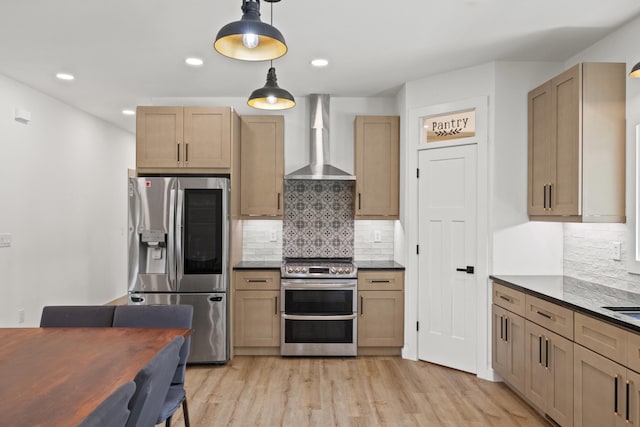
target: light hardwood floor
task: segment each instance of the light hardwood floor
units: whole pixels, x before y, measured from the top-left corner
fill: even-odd
[[[317,358],[294,358],[237,356],[225,366],[190,366],[187,371],[186,386],[192,427],[227,426],[465,426],[548,426],[549,424],[503,384],[481,380],[473,375],[427,363],[404,360],[399,357]],[[183,426],[182,411],[178,409],[172,425]]]

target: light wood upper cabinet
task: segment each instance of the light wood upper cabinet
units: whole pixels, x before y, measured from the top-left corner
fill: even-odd
[[[360,271],[358,275],[358,347],[402,347],[404,343],[404,273],[400,271]]]
[[[625,151],[626,67],[624,63],[584,63],[574,66],[528,93],[528,214],[532,220],[588,222],[625,222]]]
[[[230,107],[137,107],[136,128],[136,163],[138,172],[163,173],[184,173],[229,172],[231,167],[232,140],[234,136],[232,121],[237,117]]]
[[[356,219],[399,219],[399,116],[357,116],[355,120],[355,168],[356,182],[355,215]]]
[[[284,207],[283,193],[284,179],[284,116],[241,116],[241,216],[245,219],[282,219]]]

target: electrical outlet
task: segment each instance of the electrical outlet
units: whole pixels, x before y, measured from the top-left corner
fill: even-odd
[[[615,260],[620,261],[621,259],[621,242],[613,242],[612,245],[612,259]]]
[[[381,231],[379,230],[375,230],[374,233],[374,241],[375,243],[379,243],[382,242]]]
[[[270,230],[270,234],[269,239],[270,237],[270,242],[277,242],[277,230],[273,229],[274,230]]]
[[[25,319],[25,310],[23,309],[18,309],[18,323],[24,323]]]

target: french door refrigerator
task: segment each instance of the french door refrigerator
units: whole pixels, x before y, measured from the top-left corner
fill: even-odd
[[[129,179],[128,254],[128,282],[129,304],[191,304],[194,308],[193,327],[189,363],[224,363],[229,360],[228,305],[229,275],[229,179],[216,177],[142,177]]]

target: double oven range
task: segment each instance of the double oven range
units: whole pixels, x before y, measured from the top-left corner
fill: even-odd
[[[341,258],[328,259],[296,258],[287,258],[283,263],[281,270],[281,354],[285,356],[355,356],[357,352],[357,268],[351,259]]]

